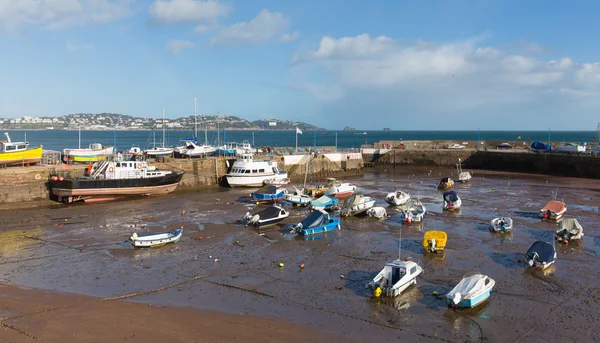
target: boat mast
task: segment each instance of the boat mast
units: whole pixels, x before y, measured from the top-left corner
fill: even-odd
[[[196,98],[194,95],[194,139],[195,137],[197,142],[197,119],[196,102]]]
[[[220,142],[219,129],[219,112],[217,112],[216,122],[217,126],[217,146],[220,146]]]
[[[162,146],[164,149],[165,139],[165,109],[163,104],[162,113],[163,111],[162,126],[163,131],[162,142]]]
[[[81,128],[79,125],[78,130],[78,149],[81,149]]]

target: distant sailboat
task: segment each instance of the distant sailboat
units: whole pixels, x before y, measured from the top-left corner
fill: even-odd
[[[162,147],[157,147],[154,145],[152,149],[145,150],[144,152],[147,156],[156,158],[157,157],[167,156],[172,154],[173,152],[173,148],[167,148],[163,145],[165,145],[165,115],[164,104],[163,107],[163,112],[162,127],[163,131],[162,142]]]

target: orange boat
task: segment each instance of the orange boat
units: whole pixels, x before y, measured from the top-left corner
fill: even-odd
[[[564,214],[567,210],[567,207],[565,203],[557,200],[552,200],[544,207],[540,210],[539,215],[540,219],[557,220],[561,219]]]

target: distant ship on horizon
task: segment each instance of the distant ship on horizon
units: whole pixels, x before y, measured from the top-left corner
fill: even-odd
[[[389,128],[383,128],[383,131],[391,131],[391,129]]]

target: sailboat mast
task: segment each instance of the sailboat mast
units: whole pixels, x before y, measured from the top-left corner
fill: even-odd
[[[197,138],[197,117],[196,102],[196,98],[194,95],[194,138],[198,139]]]
[[[164,149],[165,139],[165,109],[163,104],[162,112],[163,116],[162,121],[162,127],[163,131],[162,140],[162,146]]]
[[[78,130],[78,149],[81,149],[81,128],[79,125]]]

